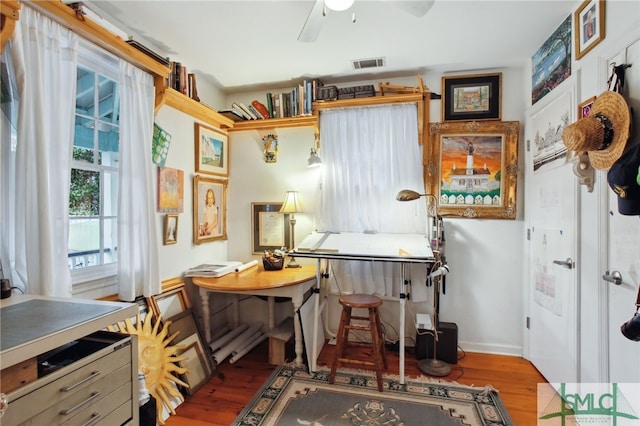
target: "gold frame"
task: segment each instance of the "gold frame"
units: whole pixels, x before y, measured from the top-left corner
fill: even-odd
[[[148,305],[155,318],[160,318],[164,321],[169,320],[185,311],[191,309],[191,302],[186,289],[186,284],[184,283],[169,290],[166,290],[161,293],[148,298]],[[175,306],[177,302],[179,306]]]
[[[483,121],[462,122],[431,123],[429,130],[430,149],[425,151],[425,170],[429,192],[438,198],[438,212],[441,216],[475,218],[516,219],[516,189],[518,170],[518,149],[519,121]],[[460,163],[464,169],[469,159],[469,151],[474,162],[473,168],[477,170],[487,163],[487,172],[490,176],[485,183],[487,190],[484,196],[471,193],[454,195],[456,191],[449,193],[442,193],[443,176],[443,160],[451,165],[449,171],[457,170]],[[458,199],[462,197],[463,204],[457,205],[448,203],[452,196]],[[462,173],[456,173],[463,176],[458,180],[458,184],[469,183]],[[500,163],[499,170],[492,173],[491,164]],[[499,195],[495,194],[496,177],[499,177]],[[478,155],[484,163],[477,167],[475,161]],[[499,159],[494,156],[499,141]],[[490,205],[477,203],[485,201],[492,198]],[[485,178],[479,178],[473,185],[479,184]]]
[[[220,176],[229,177],[229,144],[228,135],[219,129],[210,128],[199,123],[195,123],[194,133],[195,135],[195,172]],[[218,152],[219,156],[217,160],[220,164],[209,164],[203,160],[204,151],[210,151],[203,149],[203,144],[208,145],[213,145],[210,152]]]
[[[163,233],[163,245],[171,245],[177,243],[178,235],[178,214],[165,214],[164,220]],[[173,239],[170,231],[171,230],[170,226],[172,219],[175,219],[175,223],[173,227]]]
[[[228,180],[217,179],[196,175],[193,181],[193,240],[194,244],[198,245],[205,242],[209,242],[219,240],[227,240],[226,214],[227,198]],[[201,200],[206,202],[206,194],[210,188],[214,192],[215,204],[218,208],[218,224],[215,232],[211,232],[210,234],[206,234],[206,227],[200,219],[203,217],[204,205],[200,205]]]
[[[584,56],[605,38],[605,0],[585,0],[575,11],[573,15],[575,55],[577,61]],[[584,38],[587,27],[586,17],[589,12],[593,12],[595,23],[590,27],[593,32],[586,40]]]
[[[596,99],[596,96],[593,96],[589,98],[578,104],[578,110],[577,119],[580,119],[585,118],[589,116],[591,111],[591,108]]]
[[[266,250],[273,250],[288,246],[290,241],[290,233],[289,214],[278,213],[283,203],[259,202],[254,202],[250,204],[252,209],[251,218],[251,222],[252,254],[262,254]],[[264,244],[267,242],[262,237],[268,230],[264,229],[265,221],[261,220],[269,213],[278,216],[277,223],[273,223],[274,226],[281,224],[283,228],[283,236],[281,244]]]

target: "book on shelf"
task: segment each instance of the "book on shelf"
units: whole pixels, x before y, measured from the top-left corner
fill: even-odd
[[[255,118],[256,119],[263,119],[266,117],[263,117],[261,113],[251,104],[246,105],[246,106]]]
[[[253,100],[251,104],[257,112],[261,114],[262,118],[266,119],[270,118],[270,115],[268,110],[266,106],[257,100]]]
[[[232,108],[243,116],[248,120],[252,120],[253,119],[250,113],[238,103],[237,102],[233,102],[232,104]]]
[[[232,107],[231,109],[227,109],[218,111],[218,113],[234,121],[234,122],[241,121],[245,121],[248,119],[234,109]]]

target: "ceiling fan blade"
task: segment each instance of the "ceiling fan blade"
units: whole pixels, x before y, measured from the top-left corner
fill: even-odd
[[[298,41],[308,42],[312,42],[316,40],[324,23],[325,16],[324,11],[324,0],[316,0],[298,37]]]
[[[425,15],[431,8],[436,0],[391,0],[395,5],[414,16],[421,17]]]

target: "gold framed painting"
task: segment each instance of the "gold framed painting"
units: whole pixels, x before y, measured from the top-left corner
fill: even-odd
[[[225,180],[209,178],[199,175],[194,176],[193,199],[193,240],[196,245],[206,242],[227,239],[226,218],[227,194],[228,182]]]
[[[574,28],[575,55],[577,60],[581,59],[585,55],[605,38],[605,0],[585,0],[573,14]]]
[[[578,116],[577,114],[578,119],[580,119],[585,118],[590,116],[592,106],[596,99],[596,95],[585,100],[578,105]]]
[[[516,189],[518,169],[518,148],[519,122],[488,121],[484,122],[465,122],[431,123],[429,130],[430,150],[426,155],[427,175],[429,192],[438,198],[438,213],[443,216],[473,218],[516,219]]]
[[[177,243],[178,229],[178,214],[166,214],[164,218],[163,241],[163,245],[169,245]]]
[[[228,177],[229,173],[229,148],[228,135],[221,130],[208,127],[195,122],[195,172],[200,173],[216,175]]]
[[[485,74],[454,76],[442,76],[442,83],[443,105],[442,112],[442,121],[495,120],[501,120],[501,85],[502,73],[495,73],[491,74]]]

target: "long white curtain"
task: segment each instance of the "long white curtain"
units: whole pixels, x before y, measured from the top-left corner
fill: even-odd
[[[18,84],[20,99],[17,132],[18,136],[15,158],[15,240],[14,247],[9,247],[11,262],[15,271],[13,284],[32,294],[63,297],[71,297],[71,281],[67,255],[68,233],[68,209],[70,170],[69,166],[73,137],[78,38],[75,34],[33,10],[23,5],[10,47]]]
[[[120,130],[121,146],[120,181],[120,194],[118,216],[118,239],[119,243],[118,270],[119,296],[121,300],[132,301],[138,295],[150,296],[161,293],[161,284],[159,280],[158,243],[156,234],[153,165],[151,159],[151,146],[153,134],[154,100],[154,89],[152,76],[121,60],[120,67],[121,125]]]
[[[394,233],[426,233],[426,203],[419,201],[404,204],[395,200],[397,192],[403,189],[424,190],[422,156],[418,140],[417,104],[397,104],[392,105],[358,108],[334,109],[321,112],[320,120],[321,148],[323,166],[320,207],[317,219],[318,229],[324,231]],[[358,292],[395,297],[398,293],[399,264],[379,262],[343,261],[332,265],[336,273],[336,282],[342,292]]]

